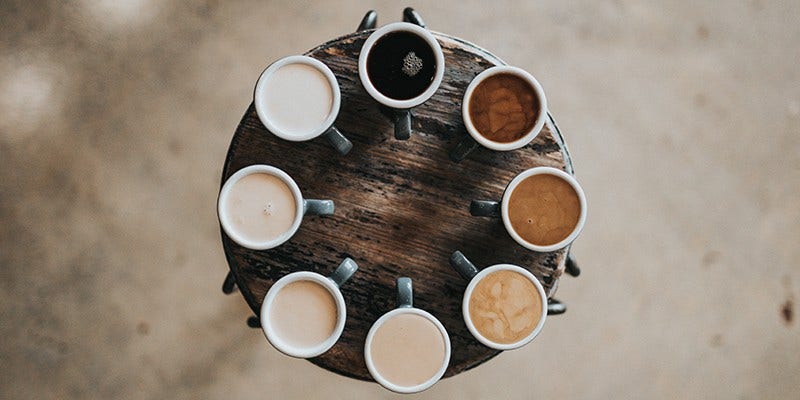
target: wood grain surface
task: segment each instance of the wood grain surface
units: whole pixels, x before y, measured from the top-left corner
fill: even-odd
[[[342,93],[342,108],[335,125],[355,144],[349,155],[341,156],[322,137],[302,144],[280,140],[268,132],[257,117],[253,104],[248,108],[232,140],[223,171],[222,182],[239,169],[252,164],[268,164],[281,168],[296,180],[305,198],[334,199],[337,211],[334,216],[306,216],[296,236],[280,247],[265,251],[243,249],[222,233],[223,247],[235,281],[256,316],[266,292],[278,278],[295,271],[308,270],[328,275],[344,257],[352,257],[359,265],[359,271],[341,288],[347,305],[347,322],[339,342],[329,351],[310,362],[348,377],[371,380],[363,358],[363,343],[372,322],[395,307],[395,278],[407,275],[414,280],[415,306],[429,311],[441,321],[449,333],[453,352],[446,376],[451,376],[481,364],[499,353],[480,344],[471,335],[463,322],[461,310],[462,294],[467,284],[447,263],[453,250],[462,250],[479,268],[499,263],[514,263],[530,270],[542,283],[551,297],[564,268],[566,249],[550,253],[535,253],[520,247],[505,231],[501,221],[469,216],[469,204],[472,199],[500,199],[506,184],[521,171],[536,166],[551,166],[572,172],[567,149],[551,117],[539,136],[525,148],[510,152],[496,152],[480,148],[458,165],[448,160],[448,152],[465,133],[460,111],[463,93],[472,78],[488,67],[504,64],[500,59],[472,44],[435,32],[445,54],[446,73],[439,90],[429,101],[414,109],[413,134],[409,141],[394,140],[392,124],[360,84],[357,69],[359,51],[370,31],[363,31],[337,38],[306,53],[328,65],[337,77]]]

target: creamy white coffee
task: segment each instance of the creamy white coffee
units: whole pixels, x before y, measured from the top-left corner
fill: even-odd
[[[300,63],[292,63],[281,67],[269,75],[261,88],[262,93],[255,98],[262,103],[257,105],[269,121],[285,135],[301,137],[320,128],[332,111],[334,96],[330,83],[324,74],[315,67]]]
[[[379,326],[372,339],[370,347],[372,363],[381,377],[394,384],[403,387],[413,387],[424,383],[436,376],[445,361],[446,353],[446,346],[444,337],[436,325],[430,320],[420,315],[408,313],[401,313],[392,317]]]
[[[326,341],[334,332],[338,316],[336,302],[330,291],[317,282],[308,280],[300,280],[288,284],[279,290],[272,303],[269,315],[270,324],[279,338],[288,345],[297,348],[311,348],[319,345]]]
[[[288,231],[292,226],[298,211],[294,195],[288,185],[281,179],[273,175],[265,173],[253,173],[242,178],[235,182],[229,192],[221,210],[230,222],[231,228],[244,239],[256,243],[262,243],[271,241]]]

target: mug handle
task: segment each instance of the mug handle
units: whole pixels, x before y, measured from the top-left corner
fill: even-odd
[[[377,22],[377,12],[374,10],[369,10],[364,16],[358,26],[355,32],[357,32],[369,29],[375,29]]]
[[[458,163],[468,156],[472,151],[474,151],[480,144],[471,136],[468,134],[463,137],[461,141],[453,148],[449,154],[451,161]]]
[[[396,283],[397,289],[397,308],[409,308],[413,307],[413,287],[411,278],[406,277],[402,277],[397,279]]]
[[[358,270],[358,266],[355,261],[348,257],[347,256],[340,264],[337,268],[328,278],[333,281],[336,286],[341,287],[345,282],[351,278],[354,273]]]
[[[330,143],[340,154],[345,155],[352,149],[353,145],[351,141],[346,137],[335,127],[331,126],[323,135]]]
[[[418,25],[423,28],[426,28],[426,25],[423,20],[419,13],[411,7],[406,7],[403,12],[403,21]]]
[[[472,216],[495,217],[493,218],[501,217],[501,208],[500,203],[496,201],[478,200],[472,200],[470,207],[470,213]]]
[[[408,140],[410,137],[412,129],[411,128],[412,115],[410,110],[406,110],[394,109],[394,126],[395,138],[398,140]]]
[[[333,215],[335,208],[334,202],[331,200],[304,199],[303,202],[303,215]]]
[[[463,278],[469,281],[473,279],[478,273],[476,266],[470,261],[469,261],[461,251],[455,251],[450,258],[450,264],[459,274]]]

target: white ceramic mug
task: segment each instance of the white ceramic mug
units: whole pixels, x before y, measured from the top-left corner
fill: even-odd
[[[241,246],[255,250],[264,250],[276,247],[286,242],[296,233],[300,226],[304,215],[333,215],[335,206],[332,200],[326,200],[304,199],[296,182],[285,172],[273,166],[256,164],[240,169],[227,180],[221,189],[218,200],[218,216],[221,226],[228,237]],[[226,209],[232,187],[241,179],[249,175],[259,173],[268,174],[278,178],[289,187],[295,202],[295,216],[290,228],[272,240],[266,241],[254,241],[246,237],[237,231],[230,216]]]
[[[462,118],[468,133],[450,153],[450,158],[457,162],[462,160],[479,145],[495,151],[510,151],[526,146],[538,135],[544,126],[547,118],[547,102],[544,91],[539,82],[528,72],[520,68],[509,66],[495,66],[483,71],[472,80],[465,92],[462,103]],[[510,74],[520,78],[530,85],[539,101],[539,105],[537,117],[532,126],[523,136],[512,142],[501,143],[490,140],[481,134],[474,125],[469,112],[472,95],[477,86],[488,78],[499,74]]]
[[[254,89],[254,104],[258,117],[267,129],[276,136],[289,141],[307,141],[324,135],[335,149],[342,154],[347,154],[352,148],[352,143],[333,125],[339,113],[341,102],[341,96],[339,84],[330,68],[320,61],[307,56],[296,55],[282,58],[269,65],[261,74]],[[290,64],[296,64],[309,66],[320,72],[325,78],[330,88],[332,98],[331,99],[330,110],[323,122],[312,128],[301,132],[294,132],[273,122],[267,110],[270,97],[267,88],[270,77],[280,69]],[[304,104],[293,104],[294,109],[302,109]],[[301,90],[302,85],[295,85],[297,90]],[[288,97],[285,101],[290,101],[292,97]]]
[[[524,346],[535,338],[543,328],[548,311],[548,301],[546,293],[538,279],[528,271],[518,266],[510,264],[498,264],[485,268],[479,272],[477,268],[459,251],[455,251],[450,258],[450,265],[465,279],[470,281],[464,293],[462,304],[462,310],[463,318],[468,329],[477,340],[488,347],[499,350],[510,350]],[[521,274],[535,286],[542,305],[540,319],[530,334],[516,342],[510,343],[497,343],[483,336],[473,323],[469,310],[472,293],[479,282],[492,273],[503,270],[511,271]]]
[[[585,224],[587,207],[585,195],[583,190],[574,177],[561,170],[550,167],[535,167],[522,172],[513,179],[506,187],[501,202],[481,200],[472,200],[469,212],[474,216],[501,217],[506,230],[515,241],[524,247],[537,252],[548,252],[557,250],[565,247],[574,241],[580,234]],[[509,217],[509,203],[511,195],[518,185],[527,178],[538,174],[549,174],[560,178],[569,183],[574,190],[578,198],[580,206],[580,215],[577,223],[569,235],[557,243],[543,246],[528,242],[524,239],[514,230]]]
[[[413,307],[413,293],[412,282],[409,277],[397,278],[397,308],[381,316],[372,326],[367,335],[364,350],[366,364],[373,379],[385,388],[398,393],[416,393],[427,389],[439,381],[444,374],[449,364],[451,353],[451,345],[447,331],[438,319],[426,311]],[[401,314],[413,314],[425,318],[433,324],[442,336],[445,345],[443,362],[436,374],[423,383],[412,386],[401,386],[388,380],[381,375],[373,360],[371,348],[375,334],[384,323]]]
[[[445,66],[444,54],[439,43],[430,31],[418,25],[407,22],[396,22],[384,26],[374,31],[366,40],[360,52],[358,63],[358,71],[361,82],[368,94],[381,104],[393,110],[395,127],[395,138],[402,140],[409,139],[411,131],[411,116],[410,109],[419,105],[428,100],[438,90],[443,78]],[[370,52],[377,41],[386,35],[397,31],[405,31],[416,35],[424,40],[430,47],[436,59],[436,67],[433,79],[427,89],[417,96],[409,99],[396,99],[388,97],[379,91],[370,80],[367,68],[367,62]]]
[[[357,265],[351,258],[345,258],[329,278],[311,271],[302,271],[289,274],[276,281],[266,294],[262,303],[260,313],[260,320],[262,329],[267,339],[276,349],[289,356],[300,358],[309,358],[319,356],[328,350],[337,342],[343,331],[346,319],[346,307],[343,295],[340,290],[340,286],[346,282],[358,269]],[[325,288],[332,296],[336,305],[336,322],[333,332],[326,340],[312,347],[297,347],[289,343],[276,332],[270,317],[274,300],[281,290],[289,284],[298,281],[311,281]]]

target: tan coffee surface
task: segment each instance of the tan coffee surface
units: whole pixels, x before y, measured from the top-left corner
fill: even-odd
[[[441,333],[434,323],[421,315],[404,313],[396,315],[383,323],[374,334],[370,349],[373,363],[379,374],[387,380],[399,386],[406,387],[412,387],[426,382],[437,374],[445,360],[445,342]]]
[[[530,131],[539,115],[540,101],[533,88],[527,81],[515,75],[506,73],[502,73],[488,77],[480,82],[471,94],[469,108],[469,116],[473,124],[479,133],[491,141],[503,143],[513,142],[521,138]]]
[[[328,339],[334,332],[337,320],[337,309],[335,301],[332,295],[325,287],[313,281],[300,280],[288,284],[281,289],[274,299],[270,311],[269,319],[274,331],[283,341],[292,346],[300,348],[308,348],[316,346]]]
[[[232,187],[223,206],[223,211],[229,219],[234,230],[248,240],[258,242],[267,242],[273,240],[291,228],[297,213],[295,199],[289,186],[276,176],[264,173],[255,173],[246,176],[237,181]]]
[[[579,221],[581,210],[579,197],[573,187],[566,181],[559,177],[549,174],[539,174],[528,177],[519,184],[510,195],[508,210],[510,222],[515,232],[528,242],[537,245],[546,246],[560,242],[570,235]]]
[[[529,279],[518,272],[506,270],[500,270],[485,276],[475,287],[470,295],[469,306],[469,314],[473,324],[480,334],[490,341],[501,344],[509,344],[517,342],[527,337],[535,328],[542,316],[542,299],[537,289]]]

